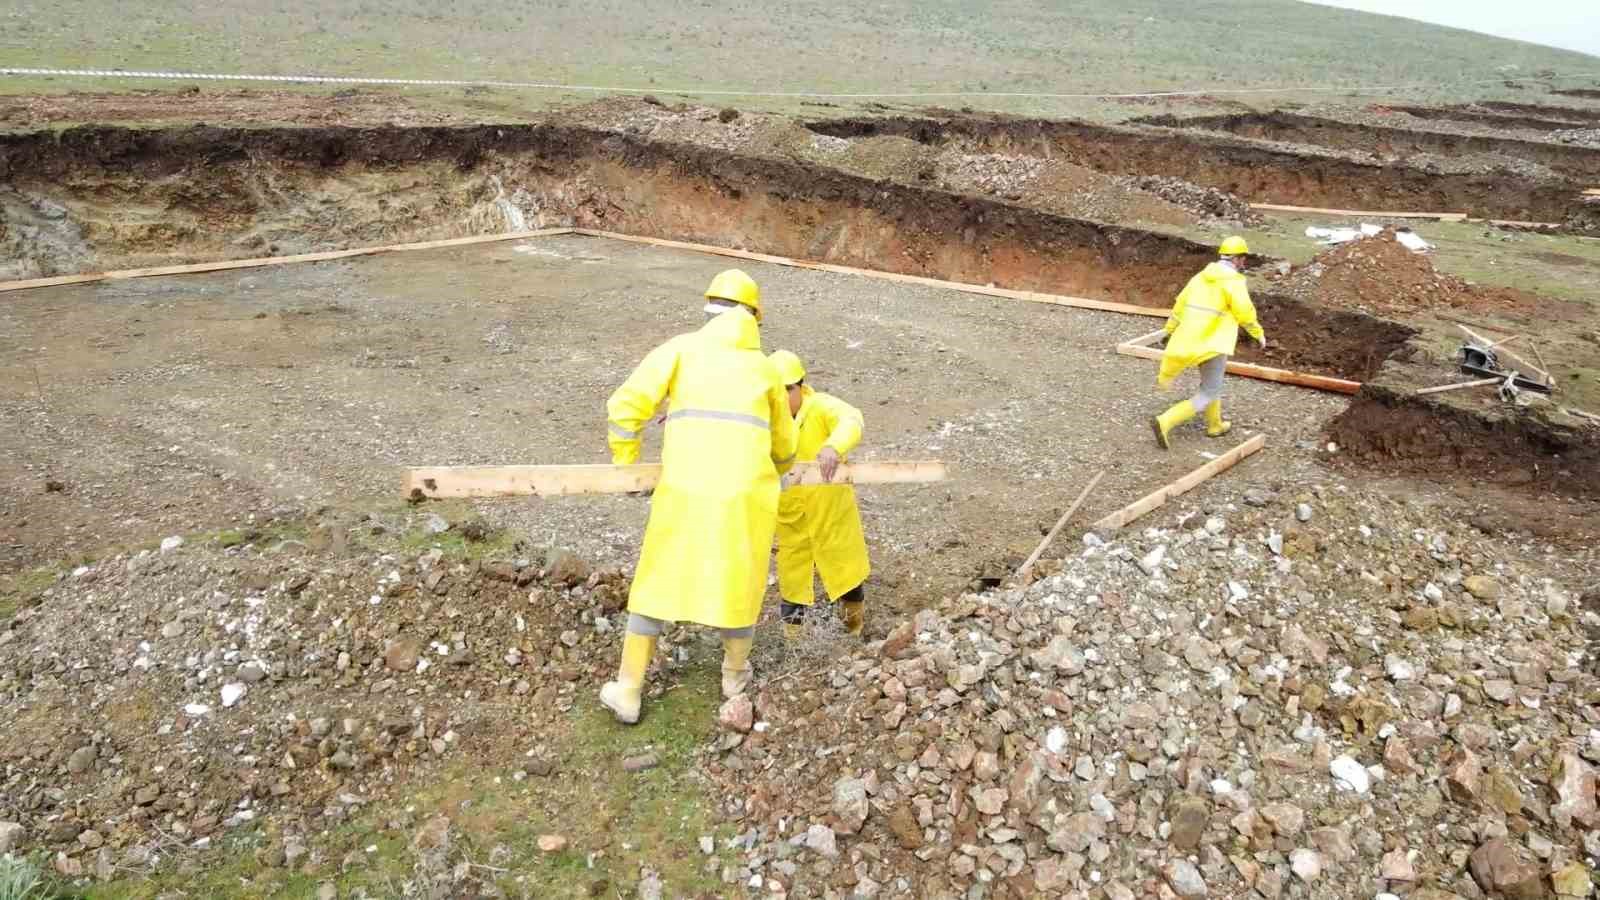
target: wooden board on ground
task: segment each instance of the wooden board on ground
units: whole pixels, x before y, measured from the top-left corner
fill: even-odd
[[[1105,472],[1102,470],[1096,474],[1067,509],[1018,570],[1015,577],[1018,583],[1027,584],[1033,568],[1049,545],[1053,543],[1067,523],[1086,499],[1094,488],[1104,477]]]
[[[1361,382],[1262,366],[1231,360],[1226,365],[1226,373],[1234,375],[1351,395],[1358,393],[1362,386]],[[1165,333],[1159,330],[1116,345],[1116,352],[1122,355],[1151,360],[1161,360],[1163,353],[1152,345]]]
[[[629,465],[538,465],[414,467],[403,470],[402,495],[413,500],[429,499],[624,493],[653,489],[659,481],[662,467],[658,464]],[[885,461],[841,464],[832,484],[899,484],[939,482],[948,478],[945,464],[938,461]],[[818,463],[797,463],[786,478],[789,484],[815,485],[824,483]]]
[[[1497,384],[1505,380],[1501,378],[1484,378],[1470,381],[1454,383],[1424,388],[1415,391],[1414,395],[1426,395]]]
[[[1164,309],[1109,301],[979,285],[912,275],[823,263],[702,244],[630,235],[621,233],[579,228],[572,232],[583,235],[705,253],[790,267],[867,277],[952,290],[967,293],[1067,307],[1088,309],[1149,317],[1164,317],[1169,313]]]
[[[1454,222],[1467,220],[1467,213],[1441,212],[1394,211],[1366,211],[1308,207],[1265,203],[1251,203],[1251,209],[1274,212],[1307,213],[1331,216],[1369,218],[1429,219],[1439,221]]]
[[[1111,530],[1123,527],[1176,497],[1191,490],[1218,474],[1231,468],[1242,460],[1262,449],[1265,443],[1265,435],[1258,434],[1172,483],[1157,490],[1124,508],[1106,516],[1094,523],[1093,528]]]
[[[553,228],[390,245],[385,245],[293,255],[217,261],[182,265],[116,270],[102,272],[21,280],[0,283],[0,292],[126,279],[200,273],[298,263],[325,261],[395,252],[426,250],[567,234],[574,230],[569,228]]]

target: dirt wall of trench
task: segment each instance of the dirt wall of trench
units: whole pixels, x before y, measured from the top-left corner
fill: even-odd
[[[1220,135],[1184,134],[1162,129],[1103,126],[1080,122],[961,115],[947,118],[870,117],[809,122],[813,132],[838,137],[896,135],[935,145],[959,138],[986,152],[1063,158],[1099,171],[1122,175],[1165,175],[1226,191],[1255,202],[1356,209],[1449,211],[1501,219],[1564,222],[1573,214],[1578,200],[1570,182],[1560,179],[1539,180],[1500,172],[1489,174],[1447,174],[1408,166],[1361,161],[1333,154],[1294,153]]]
[[[1504,138],[1360,125],[1322,118],[1278,112],[1184,118],[1165,116],[1137,119],[1137,123],[1174,128],[1190,128],[1231,133],[1243,137],[1332,148],[1357,153],[1393,157],[1421,154],[1448,156],[1477,155],[1527,161],[1545,166],[1568,177],[1585,181],[1600,174],[1600,150],[1579,146]]]
[[[879,182],[807,164],[563,126],[532,125],[515,127],[242,129],[203,127],[156,130],[89,127],[0,138],[0,248],[12,261],[9,278],[172,261],[252,256],[570,224],[935,277],[1165,306],[1193,271],[1212,258],[1211,248],[1182,238],[1062,217],[977,197]]]

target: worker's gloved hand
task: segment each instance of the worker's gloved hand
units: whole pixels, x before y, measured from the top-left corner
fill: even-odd
[[[1256,340],[1261,350],[1265,350],[1267,346],[1267,341],[1264,335]]]
[[[821,473],[825,482],[832,482],[837,473],[840,462],[840,457],[837,451],[831,447],[825,447],[818,453],[817,460]]]

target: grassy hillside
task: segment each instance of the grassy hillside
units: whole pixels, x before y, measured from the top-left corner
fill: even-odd
[[[1421,23],[1285,0],[1192,0],[1181,5],[1153,0],[1037,3],[1024,0],[901,0],[889,3],[741,2],[730,0],[561,0],[528,5],[469,0],[452,3],[295,0],[243,0],[206,6],[181,0],[129,0],[111,17],[99,0],[16,0],[0,24],[0,65],[338,74],[540,81],[647,87],[666,94],[678,89],[856,91],[1101,92],[1235,86],[1404,83],[1600,70],[1600,59]],[[0,92],[127,87],[129,82],[91,83],[0,78]],[[1029,111],[1060,110],[1061,101],[951,100],[941,102]],[[1536,86],[1520,91],[1474,87],[1464,93],[1541,94]],[[1452,99],[1447,90],[1427,99]]]

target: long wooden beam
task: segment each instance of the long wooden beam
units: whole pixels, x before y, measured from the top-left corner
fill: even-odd
[[[1252,378],[1350,395],[1358,393],[1362,386],[1361,382],[1262,366],[1230,359],[1226,366],[1226,373]],[[1150,360],[1161,360],[1163,351],[1148,345],[1164,332],[1158,331],[1118,344],[1115,349],[1120,354]]]
[[[410,500],[457,498],[623,493],[651,490],[659,483],[662,467],[658,464],[629,465],[535,465],[414,467],[403,470],[402,493]],[[937,461],[885,461],[841,464],[831,484],[902,484],[939,482],[948,478],[945,463]],[[824,485],[818,463],[797,463],[786,478],[786,484]]]
[[[1344,217],[1424,219],[1451,222],[1459,222],[1467,219],[1467,213],[1404,211],[1366,211],[1310,207],[1265,203],[1251,203],[1251,209],[1275,212],[1304,213]]]
[[[1484,378],[1463,382],[1453,383],[1424,388],[1418,390],[1413,393],[1417,396],[1434,394],[1470,388],[1498,384],[1506,380],[1502,378]]]
[[[927,277],[803,260],[709,245],[582,228],[576,228],[574,233],[590,236],[690,251],[797,268],[860,276],[958,291],[966,293],[1066,307],[1087,309],[1150,317],[1167,317],[1166,309],[1109,301],[1003,288],[937,279]]]
[[[1055,539],[1105,474],[1104,469],[1095,475],[1029,556],[1017,571],[1015,578],[1020,584],[1027,584],[1033,568],[1044,552]]]
[[[101,272],[20,280],[0,283],[0,293],[37,288],[137,278],[199,273],[331,260],[388,253],[435,249],[567,234],[574,230],[569,228],[551,228],[401,244],[376,246],[291,255],[217,261],[180,265],[117,270]]]
[[[1191,490],[1218,474],[1231,468],[1245,458],[1261,450],[1265,444],[1265,435],[1258,434],[1172,483],[1157,490],[1124,508],[1108,515],[1094,523],[1093,528],[1107,530],[1121,528],[1178,496]]]

